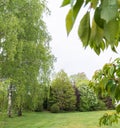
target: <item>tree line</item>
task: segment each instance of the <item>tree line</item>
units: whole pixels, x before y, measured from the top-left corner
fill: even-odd
[[[114,105],[112,103],[111,98],[107,96],[97,95],[96,95],[94,91],[89,85],[89,81],[84,73],[80,73],[72,75],[68,77],[67,73],[64,72],[64,70],[59,71],[61,72],[56,73],[56,74],[51,82],[50,82],[49,86],[42,85],[40,84],[36,85],[34,84],[30,86],[31,85],[25,85],[22,91],[15,88],[15,90],[11,90],[11,102],[12,102],[11,106],[12,111],[17,112],[18,116],[22,115],[22,111],[34,111],[39,112],[45,110],[47,110],[55,113],[59,112],[72,111],[92,111],[99,110],[114,109]],[[9,107],[8,101],[9,99],[7,98],[8,94],[7,92],[7,88],[10,83],[10,81],[7,82],[3,84],[0,97],[1,106],[0,107],[6,109]]]

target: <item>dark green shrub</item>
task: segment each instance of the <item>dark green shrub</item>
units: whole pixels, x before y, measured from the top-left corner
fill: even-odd
[[[42,112],[43,110],[43,104],[39,104],[35,109],[35,112]]]
[[[97,110],[106,110],[107,108],[105,104],[102,100],[98,100],[98,103],[95,108]]]
[[[52,113],[56,113],[60,112],[60,109],[58,104],[56,103],[51,106],[50,110]]]

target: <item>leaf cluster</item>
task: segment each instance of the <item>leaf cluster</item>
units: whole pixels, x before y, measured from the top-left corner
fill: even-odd
[[[102,69],[95,72],[91,81],[90,82],[90,87],[91,85],[98,94],[102,94],[104,96],[109,96],[111,97],[114,104],[115,104],[115,103],[120,101],[120,58],[118,58],[113,61],[113,62],[105,64]],[[117,105],[116,108],[116,112],[119,113],[120,111],[120,105]],[[110,116],[110,120],[112,118],[114,118]],[[103,119],[104,121],[104,118]]]
[[[84,7],[86,10],[86,11],[84,15],[81,19],[78,28],[78,35],[81,41],[82,41],[83,47],[85,47],[89,46],[99,55],[101,51],[104,51],[109,45],[113,51],[116,52],[116,47],[118,46],[120,37],[119,38],[120,32],[120,14],[119,12],[120,4],[119,0],[63,0],[62,4],[61,6],[63,7],[67,5],[70,5],[70,9],[67,15],[66,16],[66,26],[67,34],[69,35],[74,25],[78,15],[80,11],[82,11]]]
[[[117,113],[105,113],[100,119],[99,124],[100,126],[105,125],[112,126],[113,123],[118,123],[119,118],[120,118]]]

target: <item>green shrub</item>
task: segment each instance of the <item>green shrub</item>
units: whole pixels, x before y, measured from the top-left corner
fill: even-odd
[[[98,100],[98,104],[96,106],[96,110],[106,110],[107,108],[105,104],[102,100]]]
[[[96,95],[92,89],[90,87],[86,85],[82,85],[77,89],[79,89],[80,95],[80,100],[79,111],[89,111],[96,110],[96,106],[98,105],[98,99]]]
[[[51,106],[50,110],[52,113],[56,113],[60,112],[60,109],[58,104],[56,103]]]

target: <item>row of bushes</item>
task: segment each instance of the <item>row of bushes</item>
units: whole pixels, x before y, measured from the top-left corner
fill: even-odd
[[[49,96],[43,97],[45,96],[41,94],[46,92],[43,91],[45,90],[41,90],[41,92],[39,92],[39,99],[33,100],[34,102],[34,104],[33,105],[32,99],[36,99],[35,95],[27,95],[28,97],[26,101],[24,101],[24,106],[23,104],[22,109],[26,110],[39,111],[37,112],[42,111],[45,109],[50,110],[51,112],[55,112],[74,111],[86,111],[101,110],[110,109],[114,107],[110,98],[108,97],[104,98],[99,95],[98,97],[94,92],[88,85],[89,84],[84,81],[85,82],[80,82],[79,78],[78,80],[75,84],[75,82],[71,83],[70,79],[64,71],[60,71],[56,76],[54,80],[53,78],[51,85],[49,90],[48,88]],[[8,109],[7,108],[7,94],[6,97],[2,97],[3,95],[0,91],[0,102],[1,100],[0,108],[2,108],[3,104],[4,101],[5,103],[4,108]],[[14,101],[13,103],[13,109],[15,109],[15,112],[18,108],[18,105],[17,107]],[[15,98],[16,98],[14,93],[14,97],[11,98]],[[16,101],[14,99],[12,100]],[[83,81],[83,76],[82,79]],[[36,96],[38,96],[37,94]]]
[[[62,71],[58,73],[56,77],[52,82],[50,91],[50,95],[48,103],[48,109],[52,112],[69,111],[88,111],[99,110],[103,110],[108,109],[106,102],[108,102],[107,98],[106,101],[102,99],[97,96],[94,92],[88,85],[83,83],[78,86],[75,85],[75,83],[73,84],[72,85],[67,75],[64,71]],[[113,105],[111,105],[112,107],[113,109]],[[112,104],[111,102],[110,104]]]
[[[78,91],[77,96],[74,89],[75,88],[69,87],[68,90],[64,91],[64,87],[63,89],[60,93],[58,89],[58,91],[55,91],[55,88],[51,89],[51,93],[52,93],[49,100],[49,107],[50,111],[55,113],[63,111],[88,111],[99,110],[103,110],[107,109],[106,105],[105,104],[102,100],[98,99],[98,98],[95,94],[89,87],[90,86],[83,85],[82,86],[78,88]]]

